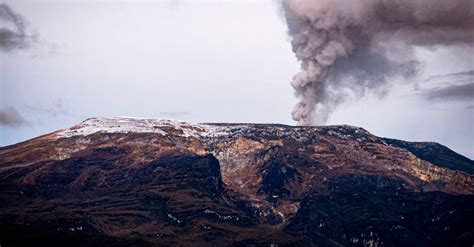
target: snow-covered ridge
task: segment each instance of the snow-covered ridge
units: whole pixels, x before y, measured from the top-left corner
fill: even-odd
[[[236,124],[214,123],[193,123],[176,120],[135,118],[131,117],[100,117],[98,118],[90,118],[71,128],[56,132],[56,136],[60,138],[79,136],[87,136],[96,133],[153,133],[165,136],[169,135],[176,136],[202,138],[229,137],[233,138],[240,136],[277,136],[295,139],[301,141],[319,134],[327,135],[342,139],[347,139],[356,138],[359,140],[366,140],[364,138],[372,135],[364,129],[348,125],[320,126],[300,127],[275,124]]]
[[[176,120],[158,119],[150,119],[126,117],[101,117],[99,118],[90,118],[75,126],[61,131],[57,133],[60,137],[85,136],[96,133],[156,133],[164,136],[168,135],[167,131],[173,130],[174,134],[186,137],[213,137],[226,135],[227,127],[208,124],[199,124],[180,121]]]

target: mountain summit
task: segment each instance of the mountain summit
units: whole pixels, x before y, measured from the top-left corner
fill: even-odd
[[[230,246],[437,246],[458,245],[472,246],[474,240],[474,162],[437,143],[409,142],[378,137],[361,128],[344,125],[332,126],[298,127],[275,124],[236,124],[214,123],[198,124],[166,120],[126,118],[90,118],[75,126],[0,149],[0,244],[7,246],[36,245],[63,246],[93,246],[102,245],[125,246],[160,246],[165,245]]]

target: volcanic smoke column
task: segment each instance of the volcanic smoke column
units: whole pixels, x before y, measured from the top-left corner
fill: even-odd
[[[294,53],[301,63],[301,71],[295,75],[291,84],[295,90],[295,94],[300,100],[292,111],[292,117],[300,125],[322,124],[326,122],[332,111],[349,97],[356,98],[361,97],[369,91],[384,93],[391,79],[398,78],[406,80],[415,77],[420,67],[412,49],[416,47],[427,47],[434,48],[444,45],[463,45],[472,46],[474,39],[474,3],[470,0],[336,0],[283,0],[282,4]]]

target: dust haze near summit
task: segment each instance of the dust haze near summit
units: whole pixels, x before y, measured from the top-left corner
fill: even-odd
[[[292,112],[292,118],[301,125],[324,124],[335,109],[349,97],[360,98],[371,90],[383,95],[394,79],[405,81],[413,80],[422,68],[423,62],[417,59],[413,50],[417,47],[427,47],[433,49],[442,46],[472,46],[474,39],[474,10],[472,1],[466,0],[445,1],[441,0],[421,0],[413,1],[407,0],[385,1],[368,0],[348,1],[334,1],[330,0],[310,1],[284,0],[282,4],[291,39],[292,49],[301,64],[301,71],[294,76],[291,84],[299,100]]]
[[[1,109],[0,110],[0,127],[1,125],[10,126],[18,126],[26,124],[24,119],[15,109],[10,107],[11,108]]]

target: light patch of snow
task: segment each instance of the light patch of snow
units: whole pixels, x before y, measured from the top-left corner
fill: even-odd
[[[237,216],[227,215],[222,215],[215,211],[210,209],[206,209],[205,211],[204,209],[204,214],[211,214],[217,216],[219,219],[224,220],[234,220],[238,221],[241,219]]]
[[[235,129],[235,127],[213,125],[209,124],[198,124],[185,122],[176,120],[154,119],[149,119],[126,117],[106,117],[102,118],[91,118],[84,121],[78,125],[72,127],[61,131],[57,133],[58,137],[87,136],[96,133],[155,133],[164,136],[168,135],[168,131],[173,131],[173,135],[188,137],[214,137],[227,135],[231,129]]]
[[[73,232],[76,231],[82,231],[83,229],[83,227],[81,226],[77,226],[79,227],[69,227],[68,230]]]
[[[349,239],[351,240],[350,241],[355,244],[359,242],[359,239],[357,237],[353,237]]]
[[[179,224],[180,223],[182,223],[182,221],[178,219],[178,218],[174,216],[170,213],[167,214],[168,218],[169,218],[173,220]]]

